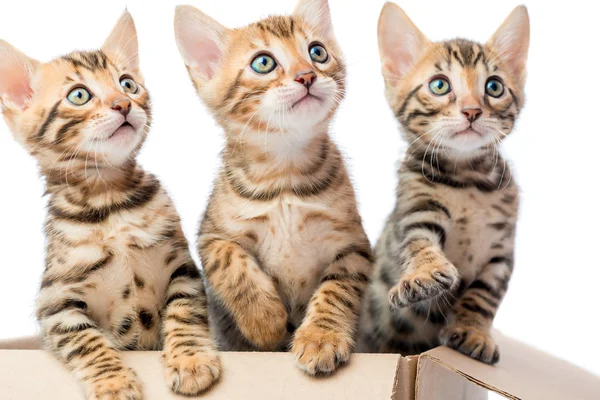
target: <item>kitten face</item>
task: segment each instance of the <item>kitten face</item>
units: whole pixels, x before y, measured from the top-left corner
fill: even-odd
[[[137,66],[137,43],[133,52],[119,44],[128,41],[135,30],[132,19],[128,14],[123,16],[101,50],[86,52],[74,52],[44,64],[28,58],[6,43],[0,43],[0,51],[10,56],[11,62],[6,62],[1,68],[8,72],[0,86],[3,97],[2,105],[5,118],[18,140],[37,158],[42,170],[57,168],[64,169],[67,163],[72,168],[82,167],[88,169],[122,166],[140,148],[145,138],[150,118],[149,98]],[[14,89],[14,82],[19,82],[19,88]]]
[[[414,102],[409,103],[400,119],[406,131],[414,135],[413,139],[425,134],[422,140],[430,142],[441,149],[449,148],[457,152],[468,153],[495,143],[508,135],[511,131],[520,108],[515,92],[521,95],[522,88],[516,86],[513,77],[502,65],[494,62],[494,58],[498,59],[498,55],[478,44],[470,41],[455,40],[439,44],[432,45],[414,73],[403,82],[397,93],[414,92]]]
[[[409,141],[424,146],[433,152],[443,151],[460,158],[469,158],[491,148],[510,134],[524,101],[523,90],[525,78],[525,65],[529,36],[529,25],[525,8],[517,8],[486,45],[460,39],[437,43],[430,43],[398,7],[389,2],[382,12],[379,28],[380,47],[388,102],[402,125]]]
[[[221,123],[238,132],[245,129],[246,136],[260,132],[260,139],[264,141],[264,133],[283,134],[289,131],[305,132],[326,121],[331,117],[343,95],[345,70],[341,60],[341,54],[333,37],[327,10],[327,16],[315,14],[312,19],[306,16],[314,12],[305,10],[302,6],[316,7],[323,0],[302,1],[294,16],[268,18],[243,28],[228,30],[193,7],[179,7],[176,13],[176,35],[179,47],[198,92]],[[316,15],[322,21],[321,25],[314,25]]]

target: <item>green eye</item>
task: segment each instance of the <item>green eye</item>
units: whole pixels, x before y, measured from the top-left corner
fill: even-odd
[[[504,92],[504,86],[502,82],[498,79],[496,78],[491,78],[486,82],[486,86],[485,88],[486,94],[495,98],[498,98],[502,96]]]
[[[138,87],[134,80],[130,78],[126,77],[123,77],[120,81],[120,83],[123,89],[126,93],[129,93],[134,94],[138,92]]]
[[[309,49],[309,53],[312,60],[319,63],[324,63],[329,59],[328,54],[324,47],[320,45],[314,45]]]
[[[251,63],[251,68],[256,72],[260,74],[265,74],[269,73],[274,70],[277,65],[275,61],[271,56],[264,54],[256,56]]]
[[[430,82],[429,87],[432,93],[436,95],[441,96],[446,94],[450,92],[451,90],[450,84],[448,80],[444,78],[436,78]]]
[[[87,103],[92,97],[89,91],[82,87],[72,89],[67,96],[68,101],[77,106],[81,106]]]

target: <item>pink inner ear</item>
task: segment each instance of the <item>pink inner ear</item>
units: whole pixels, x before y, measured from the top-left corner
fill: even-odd
[[[12,66],[12,68],[6,68],[0,71],[0,76],[2,80],[0,83],[0,95],[3,95],[9,101],[22,109],[26,109],[26,100],[32,97],[33,92],[30,83],[30,78],[26,71],[22,67],[16,66]]]
[[[202,40],[194,40],[189,47],[189,55],[196,67],[197,71],[204,75],[209,79],[213,77],[216,71],[216,68],[221,57],[221,52],[218,47],[213,41],[206,39]]]

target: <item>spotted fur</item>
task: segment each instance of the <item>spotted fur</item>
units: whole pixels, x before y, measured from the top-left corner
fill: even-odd
[[[354,347],[361,298],[371,272],[371,250],[358,213],[354,192],[339,151],[328,135],[328,125],[344,93],[345,68],[332,31],[327,0],[301,0],[294,15],[271,17],[239,29],[227,29],[192,7],[177,8],[175,27],[178,44],[196,90],[225,131],[226,139],[221,168],[199,230],[198,247],[206,278],[212,320],[222,349],[231,350],[284,350],[290,346],[299,366],[309,374],[328,373],[347,360]],[[253,58],[263,53],[272,54],[279,66],[269,74],[259,75],[249,67]],[[326,63],[313,62],[309,55],[310,43],[321,43],[330,55]],[[302,77],[312,74],[312,85],[307,89]],[[304,98],[309,93],[319,98]]]
[[[37,314],[45,347],[69,368],[83,384],[87,399],[141,399],[141,388],[135,373],[122,362],[119,350],[162,350],[167,383],[177,394],[194,395],[210,386],[220,375],[220,361],[208,327],[206,296],[201,276],[192,259],[173,203],[156,178],[137,165],[135,157],[145,139],[151,122],[150,99],[138,67],[136,34],[132,17],[125,11],[101,50],[74,52],[44,64],[31,59],[0,40],[0,92],[4,117],[16,137],[36,159],[47,186],[48,210],[45,226],[47,244],[46,263],[37,304]],[[93,96],[88,103],[77,107],[66,99],[67,94],[75,87],[86,87]],[[124,75],[137,82],[137,93],[126,93],[119,82]]]
[[[446,344],[476,359],[493,364],[499,360],[499,351],[490,334],[493,319],[504,296],[513,269],[514,240],[518,209],[518,188],[505,161],[496,149],[499,142],[511,132],[524,102],[525,63],[529,34],[528,16],[524,7],[518,7],[486,45],[462,39],[431,43],[423,36],[399,7],[389,2],[383,9],[379,24],[379,39],[387,99],[409,143],[407,152],[398,172],[397,201],[377,244],[375,272],[364,305],[361,329],[361,344],[366,351],[416,354],[441,344]],[[428,84],[439,77],[447,78],[452,89],[445,95],[435,95]],[[484,90],[490,77],[497,77],[503,82],[505,90],[497,99]]]

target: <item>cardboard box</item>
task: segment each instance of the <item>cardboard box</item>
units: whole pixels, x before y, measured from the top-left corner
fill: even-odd
[[[500,363],[492,367],[472,360],[448,348],[440,347],[414,357],[406,357],[390,354],[355,354],[349,364],[330,377],[309,378],[296,368],[291,355],[287,353],[223,353],[224,374],[217,385],[201,397],[218,400],[273,399],[299,400],[316,399],[351,400],[355,399],[430,400],[475,400],[493,398],[557,400],[600,399],[600,378],[562,361],[495,332],[502,354]],[[82,392],[75,378],[49,354],[40,350],[36,338],[24,338],[0,342],[0,397],[4,400],[23,399],[83,399]],[[182,399],[170,393],[164,384],[162,368],[158,352],[127,352],[122,355],[126,363],[136,370],[143,384],[145,399]],[[490,392],[500,396],[491,397]]]

